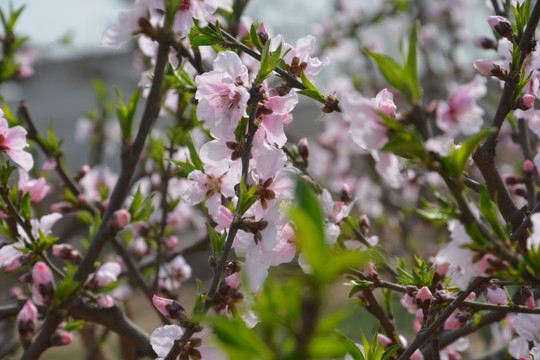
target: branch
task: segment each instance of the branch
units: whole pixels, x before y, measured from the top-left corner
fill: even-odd
[[[131,148],[123,151],[122,158],[122,170],[112,193],[109,204],[99,228],[93,239],[86,255],[81,262],[73,277],[73,281],[79,283],[79,287],[71,293],[69,297],[55,309],[51,309],[38,336],[32,344],[23,355],[22,360],[37,359],[49,345],[50,337],[67,314],[70,305],[75,301],[78,291],[93,269],[94,263],[98,258],[103,248],[107,242],[113,239],[114,235],[107,225],[113,213],[120,208],[128,192],[130,182],[149,133],[160,112],[162,93],[162,84],[168,57],[169,46],[160,41],[157,57],[153,81],[141,122],[139,130]]]
[[[506,222],[510,223],[513,230],[517,229],[520,225],[523,219],[524,214],[517,209],[497,168],[495,162],[495,150],[498,140],[499,133],[505,119],[512,107],[513,95],[519,80],[519,70],[517,74],[511,74],[506,81],[499,102],[493,121],[491,126],[495,128],[496,132],[489,136],[484,143],[473,155],[473,159],[481,172],[485,180],[492,199],[496,198],[500,211]],[[540,19],[540,1],[537,1],[533,10],[525,31],[519,43],[519,48],[521,52],[519,63],[520,72],[526,57],[530,51],[530,46],[534,36],[534,32]]]
[[[149,335],[129,319],[126,315],[119,307],[115,306],[106,309],[100,307],[93,303],[90,303],[79,297],[74,303],[70,310],[70,314],[79,319],[94,323],[99,324],[116,333],[125,340],[132,344],[138,356],[146,356],[154,358],[157,357],[149,341]]]
[[[444,324],[444,323],[456,309],[462,305],[468,295],[476,289],[482,282],[486,281],[486,278],[476,277],[469,285],[467,289],[460,294],[452,303],[448,305],[434,321],[426,328],[420,330],[414,340],[398,359],[399,360],[404,360],[409,359],[412,354],[428,339],[436,332],[438,328]]]

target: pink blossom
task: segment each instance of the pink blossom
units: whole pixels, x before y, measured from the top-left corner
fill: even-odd
[[[27,130],[20,126],[15,126],[9,129],[7,120],[3,117],[4,113],[0,108],[0,153],[4,152],[25,171],[29,171],[32,167],[34,163],[33,159],[30,153],[24,151],[23,149],[27,146],[26,139]]]
[[[101,38],[100,44],[104,46],[117,47],[128,40],[140,31],[139,19],[144,18],[148,18],[150,5],[151,7],[154,0],[136,0],[132,7],[129,11],[121,12],[118,16],[118,24],[113,25],[106,29]]]
[[[204,27],[207,19],[211,15],[216,11],[218,7],[222,8],[229,12],[232,11],[232,0],[182,0],[180,3],[179,11],[177,12],[173,26],[173,31],[178,32],[184,35],[188,35],[190,32],[194,24],[194,19],[199,20],[199,26]]]
[[[495,285],[491,285],[485,290],[484,295],[488,301],[494,304],[499,305],[504,305],[508,304],[508,300],[507,298],[508,296],[504,289],[500,287]]]
[[[166,248],[169,249],[174,249],[179,243],[178,237],[173,235],[166,237],[163,242]]]
[[[360,94],[356,92],[349,93],[344,96],[340,103],[344,116],[351,123],[350,131],[353,141],[364,149],[370,151],[379,149],[388,141],[387,128],[381,118],[377,113],[378,110],[391,117],[395,116],[395,112],[396,108],[393,102],[392,95],[387,89],[383,89],[376,97],[370,100],[366,99]]]
[[[115,185],[118,176],[112,172],[109,168],[103,165],[95,166],[85,173],[80,182],[84,195],[84,199],[89,202],[99,201],[103,200],[103,191],[107,192],[110,189]]]
[[[38,261],[34,266],[32,273],[32,277],[33,281],[32,288],[33,299],[36,304],[41,305],[47,305],[52,299],[53,294],[56,287],[53,274],[49,267],[43,261]]]
[[[49,192],[51,188],[44,177],[40,177],[39,179],[31,179],[26,171],[22,169],[19,169],[19,188],[23,193],[30,192],[30,197],[32,202],[38,202],[42,200]]]
[[[527,314],[519,313],[516,317],[513,323],[513,326],[518,336],[510,342],[508,349],[510,355],[517,359],[528,356],[530,351],[529,342],[532,342],[533,346],[536,347],[540,346],[540,315],[534,314]]]
[[[89,277],[89,283],[93,284],[98,287],[105,287],[118,280],[117,278],[121,271],[121,265],[117,262],[106,262],[105,264],[101,265],[99,269]]]
[[[330,59],[327,57],[322,60],[316,57],[312,57],[311,55],[316,49],[315,45],[316,41],[315,37],[311,35],[306,36],[297,40],[295,47],[283,42],[283,37],[279,35],[270,40],[271,42],[271,49],[272,51],[276,50],[280,43],[283,43],[282,51],[284,52],[290,49],[290,50],[283,58],[286,64],[286,69],[291,73],[299,77],[302,70],[308,79],[313,79],[330,63]]]
[[[448,133],[455,135],[462,133],[466,135],[470,135],[479,131],[483,125],[483,121],[482,117],[484,113],[483,109],[477,105],[476,101],[487,93],[486,83],[486,79],[477,75],[470,83],[460,86],[455,92],[448,102],[439,102],[437,110],[437,116],[436,123],[439,128]]]
[[[247,115],[247,103],[250,97],[248,89],[250,83],[246,66],[241,61],[237,54],[231,51],[223,51],[218,54],[213,64],[213,71],[207,72],[196,77],[197,90],[195,97],[199,102],[197,109],[197,116],[199,120],[204,121],[210,128],[212,134],[218,138],[222,138],[227,134],[232,134],[238,123],[241,118]]]
[[[532,233],[527,240],[527,248],[530,252],[532,250],[536,252],[537,252],[540,246],[540,213],[535,213],[530,216],[530,218],[532,225],[533,232]],[[535,158],[535,164],[538,168],[538,164],[536,162],[536,156]],[[537,155],[538,156],[540,155],[540,151]]]

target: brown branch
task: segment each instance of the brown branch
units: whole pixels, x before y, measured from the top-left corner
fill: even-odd
[[[99,324],[116,333],[125,340],[129,342],[134,348],[138,356],[146,356],[154,358],[157,357],[149,341],[149,335],[130,320],[122,310],[116,306],[107,309],[99,307],[98,305],[79,298],[74,303],[70,310],[70,314],[79,319],[94,323]]]
[[[89,248],[73,277],[74,282],[79,283],[79,287],[69,295],[69,297],[56,308],[51,309],[38,336],[30,347],[23,354],[22,360],[37,359],[49,345],[50,337],[54,332],[60,322],[64,319],[71,304],[75,301],[78,291],[93,269],[94,264],[106,243],[113,239],[115,234],[108,228],[108,223],[113,213],[120,208],[129,190],[129,186],[134,172],[139,162],[139,158],[145,145],[146,139],[160,111],[162,95],[162,84],[168,56],[169,46],[160,41],[157,57],[153,81],[141,122],[139,130],[132,146],[122,150],[122,170],[112,193],[109,204],[99,228],[91,243]]]
[[[498,206],[502,215],[506,222],[511,224],[513,230],[517,229],[523,221],[524,213],[516,207],[498,170],[495,163],[496,147],[500,130],[508,114],[512,110],[513,95],[520,78],[519,74],[526,58],[530,52],[530,49],[536,28],[540,19],[540,1],[537,1],[529,19],[529,21],[519,43],[519,48],[521,52],[519,63],[519,71],[515,74],[510,74],[505,83],[493,121],[491,126],[495,128],[496,132],[490,135],[485,142],[473,155],[473,159],[481,172],[485,180],[492,199],[497,199]]]

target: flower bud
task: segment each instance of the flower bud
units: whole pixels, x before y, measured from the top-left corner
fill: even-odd
[[[184,313],[185,309],[175,300],[163,298],[156,295],[154,295],[152,299],[153,304],[158,310],[161,313],[165,316],[174,319],[180,319],[186,316]]]
[[[370,262],[367,262],[364,266],[364,276],[369,280],[375,281],[379,279],[379,275],[376,268],[374,264]]]
[[[418,292],[416,298],[419,307],[420,307],[424,310],[428,309],[431,303],[432,298],[432,294],[428,287],[424,286]]]
[[[492,285],[488,287],[487,287],[484,293],[485,298],[490,302],[497,305],[504,305],[508,304],[508,301],[506,292],[500,287],[496,285]]]
[[[110,308],[114,306],[114,299],[109,295],[104,294],[100,294],[97,298],[97,300],[96,300],[100,307],[105,308]]]
[[[223,272],[228,276],[233,274],[239,272],[241,268],[241,264],[240,262],[235,260],[230,260],[232,261],[228,261],[224,268]]]
[[[54,293],[55,288],[54,277],[52,272],[48,266],[42,261],[38,261],[34,266],[32,273],[32,277],[33,281],[32,289],[33,299],[38,305],[47,304],[51,301]]]
[[[65,260],[76,263],[80,261],[81,259],[81,255],[78,250],[74,249],[71,245],[67,244],[56,244],[52,246],[52,251],[53,255]]]
[[[532,178],[534,175],[534,171],[535,171],[533,162],[529,160],[525,160],[523,164],[523,173],[525,178]]]
[[[474,44],[477,48],[484,49],[496,49],[497,47],[497,42],[490,38],[488,38],[484,36],[479,36],[474,39]]]
[[[304,136],[304,138],[300,139],[298,143],[298,152],[302,159],[305,165],[305,167],[308,167],[309,163],[309,145],[307,140]]]
[[[533,292],[532,291],[530,286],[523,286],[521,289],[522,297],[525,304],[529,309],[534,310],[536,307],[536,305]]]
[[[51,338],[51,342],[53,346],[62,346],[70,344],[72,340],[72,335],[68,332],[61,330],[59,330],[54,333]]]
[[[360,219],[359,226],[360,230],[362,230],[362,232],[367,233],[368,230],[370,226],[370,222],[369,217],[365,214],[363,214]]]
[[[29,300],[28,300],[18,314],[16,322],[18,331],[24,345],[30,343],[36,327],[37,321],[38,311],[35,305]]]
[[[121,230],[130,223],[131,219],[131,216],[129,212],[125,209],[120,209],[116,211],[115,211],[111,217],[111,218],[108,224],[110,230],[114,232],[117,232]]]
[[[166,248],[169,249],[173,249],[177,246],[179,242],[178,237],[172,235],[167,237],[166,237],[163,242]]]
[[[507,74],[505,70],[498,65],[493,62],[489,60],[483,59],[479,59],[474,61],[474,68],[481,74],[485,76],[493,76],[501,80],[505,80]]]
[[[449,262],[445,262],[445,263],[436,264],[436,274],[442,277],[445,276],[449,268],[450,264]]]
[[[340,191],[340,201],[341,201],[346,204],[350,203],[352,199],[351,197],[351,193],[350,188],[348,184],[343,184]]]
[[[257,34],[259,37],[263,46],[264,46],[269,39],[269,36],[266,30],[264,23],[261,23],[258,30],[257,29]]]
[[[515,35],[513,31],[511,23],[505,18],[501,16],[489,16],[488,19],[488,23],[492,29],[496,32],[501,36],[510,39],[512,39]]]
[[[532,108],[534,104],[535,98],[533,95],[529,94],[522,94],[516,101],[515,107],[521,110],[526,111]]]

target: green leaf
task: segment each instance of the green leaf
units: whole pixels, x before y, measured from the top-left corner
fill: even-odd
[[[207,223],[206,224],[206,225],[212,248],[214,258],[218,259],[220,258],[223,251],[224,246],[227,234],[225,230],[223,235],[219,233],[211,226]]]
[[[416,20],[412,28],[409,40],[408,54],[404,69],[405,78],[410,88],[413,99],[418,100],[421,98],[421,90],[419,82],[418,72],[417,67],[417,51],[418,31],[420,24],[418,20]]]
[[[461,176],[467,162],[470,157],[476,149],[481,142],[490,135],[496,132],[496,129],[492,128],[487,128],[475,134],[469,138],[462,142],[458,149],[453,149],[449,155],[452,159],[453,167],[452,172],[452,176],[456,177]]]
[[[218,316],[206,317],[206,320],[213,329],[216,336],[220,343],[221,348],[225,350],[231,359],[236,359],[240,360],[249,359],[273,359],[273,351],[267,347],[267,344],[261,340],[253,328],[248,328],[240,318],[234,317],[230,319],[226,317]]]
[[[299,93],[314,99],[322,103],[326,103],[326,97],[322,95],[309,79],[305,76],[304,71],[302,71],[300,75],[302,83],[306,88],[305,90],[300,90]]]
[[[500,221],[499,216],[499,211],[496,205],[492,202],[488,191],[485,185],[482,185],[480,189],[480,204],[479,209],[484,217],[490,225],[497,238],[503,240],[508,240],[508,235],[506,229]]]
[[[353,278],[349,278],[351,281],[348,282],[343,285],[352,286],[352,288],[349,293],[349,298],[353,296],[357,293],[371,288],[374,283],[371,281],[364,280]]]
[[[188,134],[186,142],[190,155],[190,158],[192,163],[195,168],[203,172],[204,166],[196,150],[192,139],[190,134]]]
[[[250,40],[253,45],[259,50],[261,50],[263,47],[262,43],[259,36],[257,32],[259,25],[258,23],[254,23],[251,25],[250,32]]]
[[[259,185],[255,185],[248,191],[245,184],[245,178],[243,175],[240,185],[240,196],[238,200],[238,206],[237,204],[238,211],[238,215],[241,216],[248,211],[251,206],[259,199],[259,196],[254,194],[257,192]]]
[[[282,42],[278,47],[273,53],[270,53],[270,46],[271,42],[269,39],[266,43],[261,54],[260,68],[255,80],[255,84],[261,84],[275,68],[281,63]]]
[[[30,193],[26,192],[22,198],[20,207],[21,215],[24,219],[30,219],[31,215],[31,204]]]
[[[394,60],[386,55],[375,53],[366,48],[364,52],[374,60],[381,73],[387,82],[392,86],[400,91],[408,98],[410,97],[410,93],[406,85],[407,84],[403,70],[399,64]]]
[[[365,358],[362,352],[354,342],[346,336],[338,332],[336,332],[337,335],[342,343],[345,347],[347,352],[353,359],[354,360],[365,360]]]

